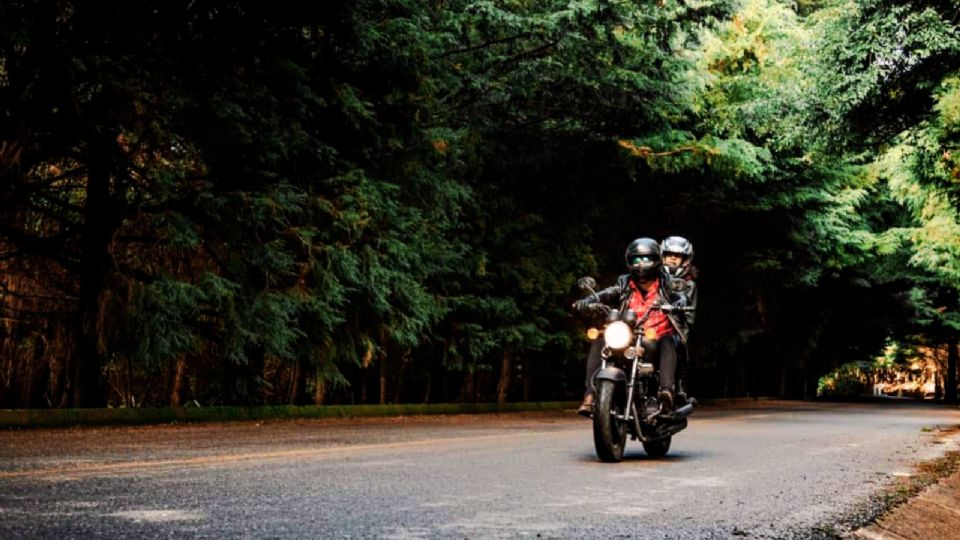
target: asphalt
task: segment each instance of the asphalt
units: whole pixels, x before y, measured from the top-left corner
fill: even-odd
[[[764,402],[698,410],[665,459],[649,459],[636,442],[629,445],[623,464],[599,464],[593,452],[589,423],[568,412],[349,420],[316,420],[35,430],[0,432],[0,538],[539,538],[831,538],[856,534],[884,511],[884,494],[922,463],[959,448],[953,426],[960,425],[960,410],[945,407]]]

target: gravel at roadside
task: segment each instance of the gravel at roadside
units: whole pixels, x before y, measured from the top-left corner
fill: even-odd
[[[892,508],[874,520],[871,524],[849,534],[847,538],[875,540],[932,540],[960,538],[960,448],[957,443],[957,428],[935,432],[935,442],[950,446],[942,457],[920,464],[913,475],[903,477],[899,483],[891,487],[887,494]]]

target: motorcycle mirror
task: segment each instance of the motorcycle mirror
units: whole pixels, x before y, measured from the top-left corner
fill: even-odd
[[[596,281],[592,277],[586,276],[588,277],[582,277],[577,280],[578,287],[582,290],[588,291],[596,287]]]

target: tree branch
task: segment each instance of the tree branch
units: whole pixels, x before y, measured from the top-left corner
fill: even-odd
[[[504,38],[487,41],[476,45],[454,50],[448,51],[432,57],[434,59],[440,59],[459,54],[467,53],[496,45],[507,43],[528,37],[534,35],[530,32],[525,32],[517,35]]]

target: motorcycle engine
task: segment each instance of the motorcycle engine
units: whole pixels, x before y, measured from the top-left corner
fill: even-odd
[[[651,396],[647,396],[644,400],[642,406],[642,414],[646,419],[659,413],[660,409],[660,405],[657,399]]]

